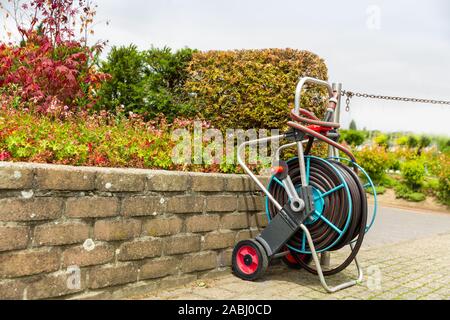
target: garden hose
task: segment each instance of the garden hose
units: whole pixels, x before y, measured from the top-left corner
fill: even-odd
[[[367,214],[367,201],[365,191],[356,173],[349,167],[335,160],[328,160],[307,156],[308,174],[307,180],[314,190],[316,209],[316,214],[311,216],[311,220],[305,222],[313,240],[317,252],[337,250],[353,242],[353,247],[349,256],[337,267],[330,270],[324,271],[324,275],[329,276],[344,270],[355,258],[362,244],[366,230]],[[305,270],[317,274],[316,270],[311,267],[300,258],[300,253],[309,253],[309,246],[301,229],[287,242],[289,248],[292,255]],[[276,200],[283,206],[288,202],[288,197],[282,185],[273,180],[269,185],[269,190]],[[301,181],[298,158],[288,160],[289,175],[295,187],[301,186]],[[278,212],[272,202],[267,202],[268,217],[272,220]],[[327,195],[322,198],[318,195]],[[348,187],[339,187],[344,185]]]
[[[317,139],[322,141],[338,149],[344,153],[354,162],[356,162],[356,159],[352,152],[344,147],[338,143],[323,135],[307,127],[295,122],[291,121],[290,120],[287,124],[291,127]]]
[[[323,121],[319,120],[316,116],[307,110],[305,109],[300,108],[299,110],[300,114],[301,114],[307,117],[307,118],[299,116],[292,110],[290,115],[292,120],[297,121],[303,122],[312,125],[316,125],[335,129],[340,128],[340,124],[338,123]]]

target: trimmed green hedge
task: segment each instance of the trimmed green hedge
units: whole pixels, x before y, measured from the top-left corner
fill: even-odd
[[[323,60],[313,53],[291,49],[266,49],[258,50],[212,51],[194,53],[188,68],[188,77],[185,84],[185,89],[189,95],[193,97],[193,103],[198,109],[203,118],[210,120],[213,125],[221,129],[232,128],[281,128],[286,124],[290,110],[293,106],[296,85],[299,77],[308,76],[327,80],[327,68]],[[326,94],[322,88],[315,87],[302,97],[303,106],[321,116],[324,111],[324,100],[322,99]]]
[[[101,63],[101,71],[111,75],[110,79],[104,82],[98,93],[99,99],[96,108],[102,110],[115,111],[121,104],[126,112],[132,112],[144,115],[148,119],[153,119],[162,113],[171,121],[178,117],[186,117],[195,116],[195,108],[189,104],[189,98],[183,89],[184,82],[187,75],[187,66],[192,57],[194,50],[187,48],[174,51],[167,47],[161,48],[152,48],[148,50],[140,51],[134,44],[126,47],[113,47],[106,60]]]
[[[371,148],[366,147],[359,151],[355,153],[358,162],[366,171],[375,183],[380,183],[383,179],[385,177],[385,173],[389,165],[389,161],[388,154],[383,147],[376,146]]]

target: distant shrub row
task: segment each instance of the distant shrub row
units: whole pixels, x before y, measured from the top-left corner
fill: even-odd
[[[98,93],[100,98],[97,105],[98,109],[114,110],[122,104],[127,111],[143,114],[150,118],[162,112],[170,121],[176,117],[189,117],[196,116],[209,120],[213,126],[223,129],[228,128],[279,128],[285,124],[294,100],[295,87],[299,77],[306,76],[327,80],[327,69],[323,60],[313,53],[290,49],[245,50],[201,52],[185,48],[174,52],[167,48],[140,51],[134,46],[112,48],[107,58],[101,65],[101,71],[111,75],[110,80],[106,81]],[[311,110],[321,115],[323,111],[323,102],[320,96],[324,89],[314,88],[303,96],[302,102]]]
[[[450,154],[433,151],[424,152],[419,155],[413,149],[399,149],[395,151],[387,152],[385,148],[381,146],[367,146],[356,152],[356,156],[360,165],[364,168],[374,181],[381,188],[394,188],[397,197],[406,199],[412,201],[421,201],[425,200],[426,194],[435,195],[440,201],[448,206],[450,205]],[[386,174],[390,170],[400,171],[401,174],[390,174]]]
[[[238,127],[245,128],[282,128],[286,123],[289,112],[293,105],[295,88],[299,77],[308,76],[327,80],[327,69],[324,61],[314,54],[309,52],[290,49],[265,49],[260,50],[212,51],[195,53],[188,69],[188,76],[185,86],[186,91],[194,96],[194,101],[202,116],[209,120],[219,128]],[[319,98],[324,89],[314,88],[303,95],[302,101],[307,108],[320,116],[323,112],[323,101]]]

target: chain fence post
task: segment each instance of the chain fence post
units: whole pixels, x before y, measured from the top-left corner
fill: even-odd
[[[336,108],[334,113],[334,117],[333,121],[339,123],[340,123],[341,100],[342,84],[340,83],[333,83],[332,86],[332,90],[336,92],[337,92],[337,103]],[[331,157],[337,157],[339,156],[339,152],[337,148],[330,146],[329,145],[328,152],[328,156]]]
[[[337,104],[336,108],[334,121],[340,123],[341,102],[342,94],[341,96],[342,90],[342,83],[333,83],[332,86],[333,91],[336,91],[338,95],[337,98],[338,103]]]
[[[340,116],[341,98],[342,84],[340,83],[333,83],[332,86],[332,90],[336,92],[337,92],[337,103],[336,108],[334,113],[334,117],[333,121],[339,123],[340,123]],[[326,269],[330,267],[331,259],[330,252],[327,251],[320,254],[320,265]],[[337,148],[330,146],[328,148],[328,156],[331,157],[337,157],[339,156],[339,152]]]

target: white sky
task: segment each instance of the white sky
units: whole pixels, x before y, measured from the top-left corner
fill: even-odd
[[[226,49],[287,47],[312,51],[324,59],[329,69],[329,79],[333,82],[342,82],[344,89],[370,93],[450,100],[450,2],[445,0],[411,1],[350,0],[344,1],[246,0],[97,0],[98,6],[97,22],[109,20],[109,27],[104,22],[95,27],[97,39],[109,40],[109,45],[126,45],[133,43],[144,49],[154,46],[168,46],[176,49],[186,46],[203,50]],[[354,98],[350,113],[343,111],[341,119],[345,127],[353,117],[359,128],[378,129],[386,131],[414,131],[450,135],[450,106],[440,106],[394,102],[375,101]]]

